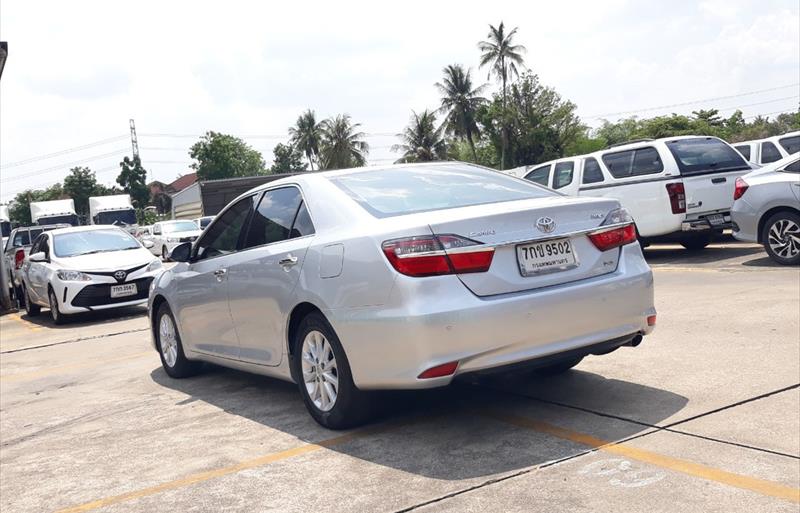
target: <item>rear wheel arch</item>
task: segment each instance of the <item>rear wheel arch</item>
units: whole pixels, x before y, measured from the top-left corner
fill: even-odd
[[[153,312],[151,319],[151,328],[152,334],[157,346],[157,340],[158,312],[162,304],[167,303],[166,299],[162,294],[157,294],[153,300],[151,308],[151,312]],[[158,346],[156,349],[159,350]]]
[[[301,321],[311,313],[317,313],[327,320],[327,319],[320,309],[315,305],[309,302],[301,302],[293,308],[289,316],[286,333],[287,354],[288,354],[290,360],[294,357],[295,349],[294,344],[299,328]]]
[[[778,213],[783,212],[787,212],[792,213],[796,215],[800,215],[800,210],[787,206],[778,206],[772,208],[764,213],[759,220],[757,234],[757,243],[764,243],[763,234],[766,223],[772,216]]]

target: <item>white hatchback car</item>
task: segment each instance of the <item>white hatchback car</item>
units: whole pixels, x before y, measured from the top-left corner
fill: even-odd
[[[27,314],[31,316],[38,315],[42,306],[49,308],[53,321],[57,324],[64,322],[69,314],[141,304],[147,302],[151,281],[163,272],[162,262],[156,258],[136,239],[120,228],[107,226],[84,226],[57,229],[42,233],[35,241],[23,265],[21,274]]]

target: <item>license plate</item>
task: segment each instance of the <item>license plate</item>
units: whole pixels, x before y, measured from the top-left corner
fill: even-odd
[[[517,246],[518,263],[521,273],[525,276],[566,270],[577,266],[577,260],[570,239],[564,238],[544,242],[528,244]]]
[[[712,214],[714,215],[710,215],[706,218],[712,226],[716,226],[724,224],[724,216],[721,214]]]
[[[136,295],[138,291],[136,283],[128,283],[130,284],[115,285],[110,287],[110,297],[113,298],[126,297],[124,296]]]

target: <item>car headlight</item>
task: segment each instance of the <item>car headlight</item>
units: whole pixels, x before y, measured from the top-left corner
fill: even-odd
[[[171,243],[180,242],[180,238],[168,237],[166,240]]]
[[[154,259],[147,267],[146,272],[151,272],[162,268],[163,267],[162,263],[160,259]]]
[[[60,280],[65,281],[91,281],[91,277],[84,273],[79,271],[65,270],[57,270],[57,276]]]

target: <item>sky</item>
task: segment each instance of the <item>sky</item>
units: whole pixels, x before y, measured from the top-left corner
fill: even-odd
[[[141,158],[153,179],[169,182],[191,170],[188,149],[207,129],[240,136],[271,162],[273,144],[287,141],[287,128],[309,107],[321,118],[347,112],[367,135],[371,164],[386,164],[399,156],[389,150],[413,111],[439,107],[436,87],[444,66],[457,62],[471,68],[475,83],[487,81],[487,69],[479,69],[477,42],[486,38],[489,23],[518,27],[517,42],[527,47],[526,66],[578,107],[577,113],[589,126],[633,114],[643,117],[715,107],[728,116],[739,106],[746,117],[795,110],[800,103],[800,2],[796,0],[754,0],[654,1],[634,0],[578,1],[407,2],[395,3],[340,1],[269,2],[141,1],[135,2],[1,0],[0,5],[0,39],[9,43],[9,54],[0,85],[0,203],[26,188],[43,188],[62,180],[71,166],[86,165],[96,171],[99,182],[113,184],[121,158],[131,153],[129,119],[135,119]]]

